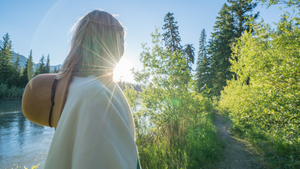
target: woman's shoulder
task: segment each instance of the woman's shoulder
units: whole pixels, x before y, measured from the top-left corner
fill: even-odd
[[[108,89],[107,88],[103,82],[94,76],[81,77],[79,76],[73,76],[69,88],[69,93],[75,94],[78,93],[85,93],[96,92],[93,94],[96,94],[100,92],[103,92]]]
[[[69,89],[69,93],[72,95],[80,95],[101,96],[105,95],[110,98],[119,99],[117,100],[122,99],[121,100],[125,99],[123,92],[117,84],[111,80],[104,79],[98,78],[95,76],[89,76],[83,77],[77,76],[73,76],[70,85]]]
[[[94,106],[101,110],[101,107],[105,107],[105,110],[112,110],[120,116],[128,126],[130,130],[133,137],[134,137],[134,124],[131,110],[125,96],[120,88],[117,83],[116,83],[111,80],[98,79],[96,76],[91,76],[85,77],[73,76],[70,86],[67,100],[73,103],[77,103],[81,105],[86,105],[86,107],[92,107]]]

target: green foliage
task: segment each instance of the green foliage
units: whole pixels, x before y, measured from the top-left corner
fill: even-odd
[[[57,73],[61,70],[58,68],[54,67],[54,69],[52,73]]]
[[[2,98],[6,97],[7,89],[8,91],[8,86],[5,84],[1,84],[0,87],[0,98]]]
[[[139,152],[141,168],[194,168],[207,167],[217,162],[221,153],[222,147],[218,137],[216,129],[212,122],[212,103],[209,98],[192,90],[195,83],[192,79],[190,71],[186,69],[187,63],[181,51],[170,52],[169,50],[164,48],[160,35],[157,29],[152,35],[153,48],[150,48],[143,44],[143,51],[140,56],[140,59],[143,64],[143,70],[139,71],[133,71],[136,81],[142,83],[143,89],[139,94],[140,102],[140,106],[134,116],[136,131],[136,142]],[[134,97],[135,93],[130,94],[130,89],[126,89],[125,94],[131,105],[135,103]]]
[[[183,52],[186,59],[188,69],[191,70],[192,70],[191,64],[194,64],[194,59],[195,61],[194,57],[194,53],[195,47],[194,49],[193,44],[186,44],[184,47]]]
[[[210,69],[209,64],[210,66],[210,61],[207,55],[206,37],[206,33],[204,28],[201,32],[201,34],[199,42],[199,48],[197,64],[196,69],[196,91],[200,92],[201,91],[207,86],[207,87],[211,88],[212,84],[210,82]]]
[[[45,73],[50,73],[50,55],[48,54],[45,67]]]
[[[277,25],[277,29],[271,29],[270,25],[261,22],[257,24],[252,25],[254,32],[245,32],[241,38],[236,42],[233,48],[233,58],[239,58],[238,60],[232,59],[231,71],[237,74],[237,80],[233,79],[228,81],[228,85],[221,94],[219,105],[219,109],[224,113],[228,113],[233,122],[233,130],[237,133],[239,133],[251,140],[254,144],[263,149],[266,156],[272,167],[289,168],[300,168],[300,132],[299,128],[300,120],[300,104],[299,100],[300,96],[300,85],[299,81],[300,77],[300,56],[299,52],[300,44],[299,42],[300,30],[298,26],[299,17],[297,16],[290,20],[286,19],[282,19]]]
[[[129,104],[132,109],[133,112],[136,112],[137,108],[136,110],[137,104],[137,92],[133,87],[126,85],[125,88],[125,90],[123,91],[127,99]]]
[[[32,50],[30,50],[30,54],[27,61],[27,71],[28,81],[30,81],[33,76],[34,72],[33,74],[33,67],[32,54]]]
[[[46,73],[46,69],[45,62],[44,54],[41,58],[39,64],[38,62],[38,66],[36,70],[35,75]]]
[[[32,60],[32,49],[31,51],[26,64],[24,68],[20,68],[20,62],[19,53],[15,61],[11,61],[12,52],[12,42],[11,42],[9,34],[8,33],[4,35],[0,45],[0,83],[3,90],[5,89],[6,92],[2,92],[0,95],[0,98],[4,99],[21,98],[22,92],[20,95],[20,93],[26,85],[30,79],[31,80],[34,76],[35,75],[37,75],[41,73],[50,73],[50,56],[48,55],[46,63],[45,62],[44,56],[40,59],[40,63],[37,69],[37,72],[34,73],[33,68],[34,64]],[[6,86],[9,89],[7,90],[6,90]],[[12,92],[17,92],[15,93],[10,93]],[[56,72],[58,71],[57,69]]]
[[[1,74],[0,75],[0,83],[3,83],[5,80],[6,79],[11,76],[11,73],[13,69],[12,65],[10,61],[12,53],[12,43],[10,39],[10,37],[8,33],[6,33],[3,37],[2,43],[0,47],[0,70]]]
[[[255,15],[249,14],[257,5],[257,3],[254,3],[250,0],[228,0],[228,4],[225,3],[222,7],[217,17],[217,21],[215,22],[214,31],[211,36],[208,46],[206,48],[205,41],[206,34],[202,31],[200,39],[199,56],[197,66],[197,77],[198,91],[203,88],[209,88],[211,92],[210,95],[213,96],[218,96],[223,89],[226,85],[226,80],[229,80],[235,76],[235,74],[229,70],[231,65],[230,60],[232,51],[231,48],[232,43],[234,42],[236,38],[240,37],[245,30],[249,30],[250,28],[246,23],[258,17],[258,13],[254,14]]]
[[[166,32],[163,35],[163,39],[165,43],[166,48],[171,52],[175,52],[177,50],[181,50],[181,45],[180,43],[181,39],[179,35],[178,26],[176,25],[177,23],[178,22],[174,21],[173,13],[168,12],[165,17],[164,19],[165,25],[164,23],[162,30],[163,28]]]
[[[17,99],[21,98],[23,93],[24,89],[19,88],[15,86],[13,86],[9,88],[7,84],[0,84],[0,99]]]
[[[17,54],[17,57],[15,62],[14,65],[15,70],[18,72],[20,71],[20,63],[19,54]]]
[[[235,28],[233,16],[233,13],[231,13],[230,8],[227,4],[224,4],[220,12],[214,27],[215,32],[212,33],[212,38],[209,42],[208,53],[210,57],[210,72],[208,73],[210,78],[207,83],[212,85],[210,86],[212,95],[219,95],[224,86],[226,86],[226,80],[231,79],[233,74],[229,69],[231,64],[229,60],[231,56],[231,49],[230,45],[231,45],[234,39],[235,35]]]
[[[7,85],[9,89],[13,89],[17,88],[20,90],[25,87],[28,82],[33,76],[33,68],[32,55],[32,51],[30,51],[30,53],[29,57],[25,66],[25,68],[21,68],[20,66],[20,62],[19,53],[15,61],[11,61],[12,52],[12,43],[10,39],[10,37],[7,32],[3,37],[2,44],[1,42],[0,49],[0,84],[5,84]],[[15,97],[19,98],[19,94],[16,94],[16,96],[12,95],[5,95],[5,98],[15,98]]]
[[[251,19],[255,19],[258,17],[259,13],[259,12],[253,15],[252,12],[257,5],[257,3],[256,2],[252,2],[252,0],[227,0],[230,6],[229,5],[229,10],[232,12],[233,16],[232,16],[235,22],[235,31],[236,37],[240,37],[245,30],[248,30],[248,32],[250,28],[247,24],[247,22]],[[251,12],[250,14],[248,13]]]
[[[265,2],[268,8],[269,7],[272,5],[280,4],[284,4],[288,6],[286,7],[296,6],[298,9],[300,6],[300,0],[255,0],[261,2],[264,4]]]

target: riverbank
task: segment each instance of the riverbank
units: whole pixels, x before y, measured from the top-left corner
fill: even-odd
[[[1,99],[0,100],[1,101],[22,101],[22,98],[3,98]]]

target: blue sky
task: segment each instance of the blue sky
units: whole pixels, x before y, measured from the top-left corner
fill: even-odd
[[[126,28],[127,35],[126,38],[126,44],[125,59],[130,62],[132,67],[140,68],[141,66],[138,59],[141,52],[141,42],[150,44],[151,40],[150,33],[154,31],[156,26],[161,28],[164,23],[163,20],[165,15],[169,12],[174,13],[175,20],[178,22],[179,30],[183,45],[188,43],[193,44],[196,49],[195,53],[197,54],[198,44],[201,30],[205,28],[209,39],[211,33],[219,11],[226,0],[147,0],[149,1],[141,0],[105,0],[49,0],[45,1],[37,0],[10,0],[0,2],[0,19],[1,23],[0,30],[0,37],[8,32],[11,38],[14,51],[28,57],[30,50],[33,49],[33,60],[36,64],[44,53],[45,57],[50,53],[50,64],[53,65],[61,64],[67,55],[72,35],[70,29],[77,20],[85,14],[94,9],[101,9],[113,14],[118,14],[117,18]],[[283,11],[278,9],[279,5],[271,7],[267,9],[258,5],[255,11],[260,11],[260,16],[268,23],[277,22]]]

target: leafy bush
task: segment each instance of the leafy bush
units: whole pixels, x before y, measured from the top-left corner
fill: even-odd
[[[195,168],[211,166],[218,161],[222,150],[222,145],[219,139],[216,128],[212,123],[212,101],[207,97],[192,90],[195,82],[191,78],[191,74],[187,67],[186,59],[179,51],[171,53],[163,47],[160,35],[157,30],[152,35],[153,48],[152,49],[143,45],[144,50],[141,54],[141,60],[144,66],[143,70],[139,71],[134,71],[135,79],[138,82],[143,83],[143,90],[138,94],[141,102],[140,108],[134,113],[134,117],[136,130],[136,142],[139,152],[140,161],[142,168]],[[130,101],[133,95],[133,89],[127,88],[125,94],[130,103],[136,103],[136,101]]]
[[[233,122],[233,130],[253,141],[253,143],[263,149],[268,160],[273,167],[288,168],[300,168],[300,133],[299,129],[300,119],[300,85],[299,81],[300,77],[300,55],[299,51],[300,47],[300,30],[298,24],[300,19],[296,17],[288,21],[288,15],[283,15],[282,21],[278,23],[276,29],[272,29],[269,25],[262,22],[252,25],[254,32],[245,32],[241,38],[237,41],[233,47],[233,58],[238,58],[238,60],[232,60],[232,65],[231,70],[237,74],[238,78],[228,81],[228,85],[221,94],[219,105],[220,111],[229,115]]]
[[[0,98],[2,98],[6,97],[7,89],[8,91],[8,86],[5,84],[0,84]]]
[[[15,99],[22,98],[23,93],[24,89],[19,88],[15,86],[13,86],[10,88],[9,89],[7,84],[1,84],[0,87],[0,99],[6,98],[7,99]]]

